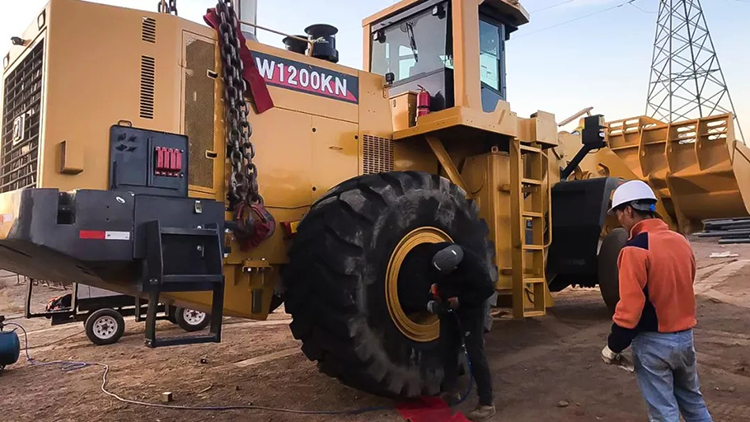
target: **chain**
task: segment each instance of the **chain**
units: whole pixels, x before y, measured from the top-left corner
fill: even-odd
[[[262,204],[263,200],[258,191],[257,175],[258,171],[253,161],[255,154],[254,147],[249,138],[252,134],[252,129],[247,120],[249,109],[248,104],[245,100],[247,85],[243,77],[244,65],[240,57],[240,42],[238,36],[239,27],[237,17],[230,0],[219,0],[216,11],[220,19],[219,31],[224,82],[225,86],[224,98],[225,102],[226,118],[227,155],[231,163],[232,170],[229,179],[229,190],[227,196],[232,209],[239,204]]]
[[[176,0],[160,0],[158,6],[158,12],[161,13],[174,14],[176,17],[178,14],[176,4]]]

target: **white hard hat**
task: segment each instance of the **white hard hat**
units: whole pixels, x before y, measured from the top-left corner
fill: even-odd
[[[615,209],[619,206],[636,201],[642,201],[648,207],[633,207],[642,211],[656,211],[654,206],[657,201],[657,199],[653,191],[648,184],[640,180],[634,180],[626,182],[618,187],[615,191],[612,200],[612,205],[608,212],[609,214],[613,214]]]

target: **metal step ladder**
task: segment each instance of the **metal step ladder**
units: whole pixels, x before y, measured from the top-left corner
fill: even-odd
[[[142,290],[149,293],[145,333],[147,345],[152,348],[165,346],[214,342],[220,342],[224,300],[223,254],[219,227],[186,228],[162,227],[158,221],[145,222],[146,248],[146,257],[144,265]],[[156,339],[156,315],[158,311],[159,296],[161,292],[194,292],[197,291],[209,291],[213,292],[210,328],[209,334],[173,337],[160,339]]]
[[[547,250],[551,242],[550,211],[551,190],[548,181],[548,165],[547,158],[540,145],[533,143],[524,143],[516,139],[510,142],[511,216],[513,313],[514,318],[534,317],[546,315],[548,289],[545,273]]]

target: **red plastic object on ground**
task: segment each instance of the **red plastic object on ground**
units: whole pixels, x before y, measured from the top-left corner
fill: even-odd
[[[453,413],[452,409],[439,397],[422,397],[420,401],[399,404],[396,408],[399,413],[406,421],[413,422],[470,422],[465,416],[459,412]]]

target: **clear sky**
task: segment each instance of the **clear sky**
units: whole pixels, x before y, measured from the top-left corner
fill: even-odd
[[[531,12],[531,22],[513,34],[507,46],[508,99],[513,110],[525,117],[539,109],[555,113],[560,120],[584,107],[593,106],[609,120],[644,114],[658,4],[657,0],[637,0],[631,5],[624,5],[602,13],[598,12],[620,4],[624,0],[528,0],[521,3]],[[288,33],[299,33],[308,25],[314,23],[331,23],[340,29],[337,41],[342,64],[361,69],[362,40],[361,19],[397,1],[389,0],[258,0],[258,23]],[[750,15],[750,0],[703,0],[702,5],[737,112],[743,125],[746,136],[750,134]],[[43,0],[0,0],[0,51],[5,51],[9,45],[9,38],[23,30],[47,1]],[[177,0],[180,16],[200,22],[206,8],[215,6],[216,0]],[[98,2],[155,11],[156,0],[98,0]],[[281,46],[279,37],[260,33],[260,41]]]

